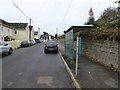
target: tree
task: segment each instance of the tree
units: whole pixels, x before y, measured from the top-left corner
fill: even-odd
[[[94,17],[89,17],[87,24],[88,25],[94,25],[95,21]]]
[[[92,25],[96,26],[94,15],[93,10],[91,7],[89,11],[89,16],[88,21],[84,24],[87,25]]]
[[[9,36],[5,36],[4,39],[4,41],[11,41],[11,38]]]
[[[57,39],[57,34],[55,34],[55,38]]]
[[[59,39],[65,39],[65,35],[63,34],[64,35],[60,35],[56,38]]]
[[[106,9],[105,9],[102,14],[101,13],[100,19],[102,19],[106,20],[106,22],[110,21],[116,18],[117,16],[117,12],[116,8],[112,8],[110,7]]]
[[[44,35],[49,33],[47,33],[47,32],[43,32]]]
[[[108,7],[110,8],[105,9],[101,15],[99,19],[100,19],[100,24],[108,28],[114,27],[112,28],[116,27],[119,27],[120,25],[119,26],[120,21],[119,18],[120,18],[118,14],[119,13],[117,9],[118,8],[114,8]]]

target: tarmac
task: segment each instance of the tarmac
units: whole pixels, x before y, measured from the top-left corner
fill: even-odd
[[[118,84],[119,80],[119,75],[118,73],[106,68],[105,66],[99,64],[94,62],[89,58],[85,56],[82,55],[80,58],[79,62],[79,66],[77,78],[77,81],[79,81],[79,83],[81,87],[81,88],[86,89],[90,88],[93,89],[103,89],[107,90],[114,89],[118,89],[116,90],[120,89],[119,86],[119,82]],[[61,45],[59,45],[59,50],[62,56],[64,53],[64,47]]]

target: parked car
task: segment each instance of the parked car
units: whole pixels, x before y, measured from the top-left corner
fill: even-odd
[[[21,47],[28,47],[32,46],[31,42],[26,40],[21,42]]]
[[[34,39],[36,43],[41,43],[40,39]]]
[[[1,55],[6,54],[11,55],[13,53],[13,49],[11,45],[7,44],[1,44],[0,42],[0,54],[3,54]]]
[[[54,41],[49,41],[45,43],[44,52],[45,53],[49,52],[53,52],[58,53],[58,44]]]
[[[35,45],[36,43],[34,39],[33,39],[29,41],[32,43],[30,44]]]
[[[42,39],[39,40],[42,42],[44,42],[44,40]]]

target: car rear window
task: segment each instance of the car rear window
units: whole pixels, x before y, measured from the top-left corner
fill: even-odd
[[[46,46],[47,44],[47,46],[54,45],[54,46],[57,45],[56,42],[47,42]]]

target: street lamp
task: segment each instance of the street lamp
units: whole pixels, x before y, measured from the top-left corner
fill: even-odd
[[[40,39],[40,28],[38,28],[38,39]]]

